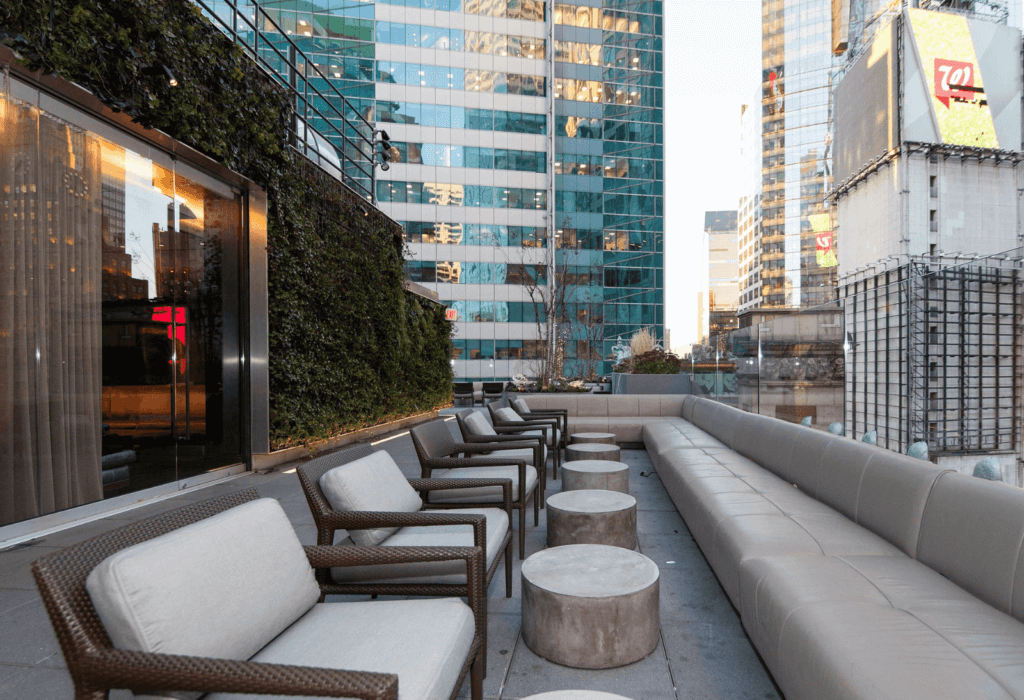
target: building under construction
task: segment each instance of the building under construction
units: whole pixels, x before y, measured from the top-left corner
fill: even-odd
[[[845,422],[848,434],[859,439],[869,431],[877,431],[878,446],[903,452],[914,442],[927,441],[932,458],[941,465],[968,471],[983,454],[998,457],[1006,481],[1020,485],[1022,367],[1021,362],[1021,264],[1019,256],[988,258],[930,256],[892,259],[869,274],[850,275],[839,289],[845,312]]]

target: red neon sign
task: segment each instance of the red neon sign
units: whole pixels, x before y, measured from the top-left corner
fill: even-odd
[[[445,310],[445,317],[447,321],[454,322],[458,320],[458,310],[453,308],[449,308]]]

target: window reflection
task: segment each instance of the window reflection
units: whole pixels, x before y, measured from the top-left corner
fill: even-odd
[[[0,250],[21,250],[0,267],[0,356],[7,358],[4,367],[17,384],[32,390],[16,396],[0,391],[0,445],[12,446],[14,462],[0,471],[16,482],[0,481],[0,490],[10,496],[0,507],[0,525],[116,495],[171,482],[196,473],[242,461],[239,372],[239,285],[242,200],[227,185],[190,172],[186,165],[152,160],[65,121],[4,95],[0,97],[0,217]]]
[[[425,183],[394,181],[378,181],[377,186],[377,193],[379,202],[430,204],[443,206],[491,207],[518,209],[545,209],[547,200],[546,191],[526,188],[512,188],[446,183]]]

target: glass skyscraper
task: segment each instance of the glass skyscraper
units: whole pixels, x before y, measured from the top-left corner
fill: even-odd
[[[761,221],[760,242],[760,299],[747,308],[791,309],[818,305],[835,298],[836,278],[835,256],[819,250],[822,241],[836,245],[829,235],[835,229],[834,215],[824,200],[832,184],[831,151],[832,86],[840,62],[833,56],[831,42],[831,5],[829,0],[763,0],[762,145]]]
[[[387,132],[400,157],[384,171],[378,167],[375,192],[380,209],[405,226],[410,279],[433,290],[458,314],[455,367],[459,379],[507,378],[516,373],[533,374],[546,348],[555,348],[564,376],[601,375],[611,371],[606,359],[617,339],[647,326],[663,338],[663,178],[662,1],[578,0],[572,4],[529,0],[292,0],[259,3],[275,20],[263,42],[274,43],[273,33],[287,33],[309,60],[364,118]],[[346,146],[335,135],[321,129],[340,151]],[[230,13],[234,2],[223,0],[213,6]]]

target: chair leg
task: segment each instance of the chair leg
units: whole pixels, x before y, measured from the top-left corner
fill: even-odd
[[[523,561],[525,554],[525,512],[526,504],[522,503],[519,507],[519,559]]]
[[[471,678],[471,700],[483,700],[483,689],[482,684],[486,663],[486,657],[482,651],[472,663],[470,672]]]
[[[510,540],[508,544],[505,548],[505,560],[504,564],[505,570],[506,598],[512,598],[512,544]]]
[[[534,512],[534,526],[535,528],[539,526],[539,500],[541,496],[535,493],[533,498]]]
[[[108,700],[109,696],[109,690],[95,690],[95,691],[78,688],[76,686],[75,693],[75,700]]]

